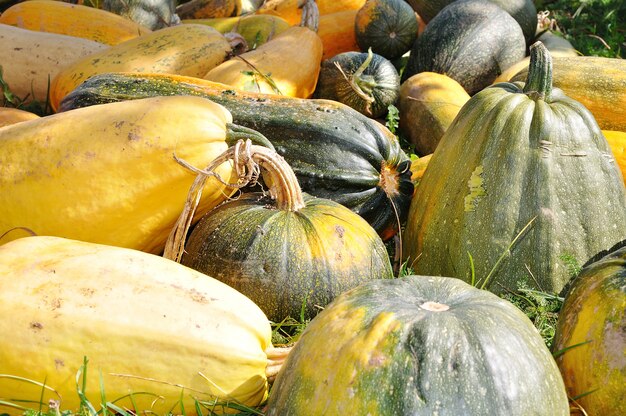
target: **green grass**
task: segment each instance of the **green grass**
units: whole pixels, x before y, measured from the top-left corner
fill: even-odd
[[[616,58],[626,58],[626,2],[622,0],[541,0],[535,2],[538,11],[550,11],[549,18],[553,19],[553,27],[561,32],[562,36],[566,39],[583,55]]]

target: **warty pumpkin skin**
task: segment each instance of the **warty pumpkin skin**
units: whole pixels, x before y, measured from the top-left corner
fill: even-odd
[[[12,5],[0,15],[0,23],[7,24],[31,30],[74,36],[95,41],[103,44],[112,45],[150,33],[151,30],[114,13],[87,6],[66,3],[61,1],[37,0],[29,0]]]
[[[267,416],[300,415],[474,415],[522,416],[532,415],[567,416],[570,410],[562,379],[552,356],[534,327],[525,315],[513,305],[491,293],[474,288],[457,279],[442,277],[410,276],[405,278],[369,281],[341,295],[310,322],[289,354],[273,385],[266,412]]]
[[[590,415],[617,416],[626,414],[626,248],[621,248],[586,266],[573,281],[571,286],[567,292],[559,316],[553,349],[569,395]]]
[[[172,73],[181,75],[201,77],[208,71],[225,61],[231,50],[228,40],[214,28],[204,25],[187,24],[174,26],[158,30],[152,33],[129,40],[69,64],[58,73],[51,82],[50,91],[50,103],[53,109],[57,110],[61,99],[76,87],[90,77],[97,74],[116,71],[137,72]]]
[[[486,0],[458,0],[445,7],[428,24],[423,33],[419,35],[412,48],[402,78],[403,82],[416,73],[425,72],[434,72],[444,74],[459,82],[471,96],[491,84],[500,73],[526,56],[526,43],[520,26],[510,15],[498,6]]]
[[[182,405],[188,414],[195,414],[195,400],[225,402],[229,399],[255,407],[266,398],[268,387],[266,373],[272,348],[270,322],[253,302],[221,282],[162,257],[134,250],[54,237],[39,236],[22,238],[0,247],[0,329],[11,348],[0,348],[0,374],[27,378],[55,389],[58,394],[26,381],[0,377],[0,410],[12,413],[16,409],[3,407],[6,401],[37,409],[40,399],[45,410],[50,399],[61,400],[60,409],[77,413],[80,403],[76,385],[82,386],[82,378],[76,378],[79,372],[87,378],[85,394],[98,409],[102,392],[106,395],[106,400],[126,409],[135,409],[138,415],[150,410],[156,414],[179,413]],[[85,357],[88,361],[86,370],[80,370]],[[213,410],[220,413],[224,410],[218,403]],[[136,393],[130,402],[129,393]],[[33,402],[16,402],[20,399]]]
[[[9,232],[0,241],[0,245],[27,234],[24,230],[9,231],[16,227],[25,227],[38,235],[52,235],[91,242],[132,248],[155,253],[162,251],[169,232],[179,214],[195,175],[179,165],[173,157],[173,153],[203,168],[227,148],[228,123],[232,121],[230,113],[221,106],[201,97],[175,97],[157,97],[78,109],[12,125],[0,129],[0,188],[3,194],[0,209],[0,235]],[[222,202],[232,191],[213,178],[207,186],[198,216]],[[230,178],[231,166],[224,165],[217,170],[225,178]]]
[[[429,275],[447,275],[471,281],[473,269],[477,281],[495,291],[516,291],[521,283],[542,291],[559,292],[571,277],[563,256],[573,257],[581,263],[626,237],[626,195],[622,176],[609,146],[593,117],[583,105],[566,96],[558,89],[551,89],[550,53],[538,42],[532,51],[531,64],[534,69],[527,83],[501,83],[485,89],[470,99],[443,136],[429,163],[412,202],[404,238],[405,252],[417,273]]]
[[[391,238],[398,230],[398,225],[404,223],[413,193],[409,160],[395,136],[381,124],[340,103],[331,100],[303,99],[233,90],[225,85],[194,78],[161,74],[118,74],[99,74],[88,80],[66,97],[61,107],[64,111],[94,104],[160,95],[195,95],[208,98],[226,107],[233,114],[233,123],[254,129],[269,138],[296,173],[300,185],[305,192],[341,203],[365,218],[379,233],[384,240]]]
[[[367,280],[393,277],[389,256],[383,242],[372,227],[358,215],[347,208],[330,200],[302,194],[295,176],[288,164],[276,153],[253,145],[248,153],[255,162],[261,153],[264,159],[258,162],[265,182],[269,186],[271,196],[263,193],[244,193],[240,198],[225,203],[207,213],[193,229],[184,248],[181,263],[211,276],[233,287],[254,301],[273,322],[279,323],[290,317],[296,319],[310,319],[341,293]]]

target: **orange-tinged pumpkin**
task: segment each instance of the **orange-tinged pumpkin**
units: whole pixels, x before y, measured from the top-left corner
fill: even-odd
[[[323,52],[322,61],[331,58],[340,53],[355,51],[361,51],[357,43],[354,29],[355,19],[358,10],[346,10],[322,15],[320,14],[318,30],[317,32],[323,43]]]
[[[283,18],[293,25],[297,24],[301,21],[302,13],[302,7],[301,9],[302,0],[266,0],[255,13],[264,14],[272,14],[277,15]],[[357,10],[362,7],[366,0],[316,0],[319,10],[320,15],[324,15],[341,11],[352,10]]]

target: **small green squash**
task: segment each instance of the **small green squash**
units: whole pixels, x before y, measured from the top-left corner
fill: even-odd
[[[274,383],[267,406],[266,416],[343,415],[389,416],[394,415],[472,415],[523,416],[534,415],[569,416],[569,406],[562,378],[548,349],[528,318],[512,304],[487,291],[477,289],[457,279],[444,277],[410,276],[397,279],[369,281],[343,294],[310,322],[289,354]]]
[[[217,167],[226,160],[245,161],[253,164],[242,168],[241,172],[250,173],[261,169],[265,181],[270,187],[270,193],[244,193],[240,198],[223,204],[206,214],[194,228],[187,241],[181,260],[182,264],[212,276],[238,290],[256,303],[273,322],[280,323],[289,317],[309,319],[341,293],[367,280],[393,277],[390,261],[384,244],[373,228],[359,216],[347,208],[330,200],[303,195],[292,169],[278,154],[264,147],[252,146],[242,151],[235,147],[212,163]],[[168,247],[165,255],[170,256]]]
[[[330,100],[306,99],[236,91],[224,85],[196,78],[168,74],[110,73],[93,76],[77,88],[64,99],[60,109],[65,110],[107,102],[161,95],[195,95],[207,98],[222,105],[230,111],[236,124],[251,128],[270,138],[276,149],[293,168],[304,191],[312,195],[333,200],[355,211],[369,222],[379,233],[384,240],[391,238],[405,220],[413,193],[409,159],[402,149],[396,137],[381,124],[343,104]]]
[[[405,53],[409,51],[418,35],[418,20],[411,6],[405,0],[367,0],[363,6],[357,12],[355,20],[355,34],[357,43],[363,52],[371,48],[377,54],[391,60],[401,57]]]
[[[402,77],[403,82],[414,74],[427,71],[445,74],[457,81],[472,95],[491,84],[500,73],[526,56],[526,43],[520,26],[510,15],[498,6],[486,0],[460,0],[452,3],[440,11],[433,20],[428,23],[423,33],[419,36],[411,49],[409,58]]]
[[[377,118],[384,117],[388,110],[388,106],[395,103],[399,95],[400,83],[400,77],[394,65],[388,60],[369,49],[368,53],[352,52],[347,52],[339,54],[330,59],[323,61],[314,96],[316,98],[335,100],[351,107],[368,117]]]
[[[574,280],[566,295],[565,300],[560,312],[553,349],[569,395],[590,415],[619,416],[626,414],[626,247],[622,247],[587,265]]]
[[[531,46],[531,69],[526,83],[501,83],[485,89],[469,100],[443,136],[429,163],[412,202],[404,238],[405,253],[418,274],[444,275],[480,281],[480,285],[498,292],[518,290],[520,285],[548,292],[559,292],[571,277],[565,259],[574,257],[581,265],[598,252],[609,248],[626,237],[626,193],[621,174],[610,147],[590,112],[582,105],[552,86],[551,57],[541,42]]]

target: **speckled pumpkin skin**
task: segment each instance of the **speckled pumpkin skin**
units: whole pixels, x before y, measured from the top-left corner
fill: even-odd
[[[270,394],[266,416],[297,415],[487,415],[525,416],[530,415],[569,416],[569,407],[562,379],[550,353],[530,321],[513,305],[488,292],[474,288],[456,278],[412,276],[400,279],[371,281],[341,295],[309,324],[287,359],[276,379]],[[447,310],[436,311],[428,310],[428,301],[447,306]]]
[[[367,222],[344,206],[329,200],[305,195],[305,207],[295,212],[276,208],[272,200],[257,193],[243,195],[239,199],[222,205],[205,215],[190,234],[181,263],[206,273],[238,290],[258,304],[272,322],[280,322],[289,316],[299,320],[302,310],[308,320],[341,293],[367,280],[393,277],[389,257],[381,239]]]
[[[553,349],[558,356],[557,363],[562,373],[569,397],[580,397],[577,401],[589,415],[618,416],[626,414],[626,246],[587,266],[574,281],[566,296],[559,318]]]

